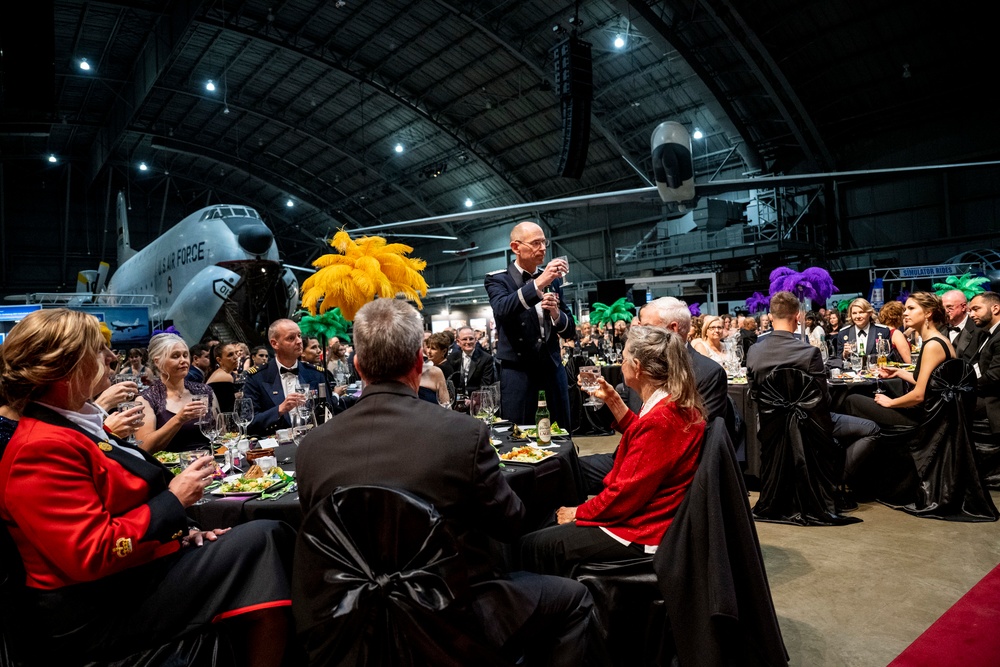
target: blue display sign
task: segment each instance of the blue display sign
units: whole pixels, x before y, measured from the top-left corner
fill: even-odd
[[[91,314],[107,324],[112,333],[112,347],[126,345],[132,343],[146,343],[151,336],[150,324],[148,307],[104,306],[82,306],[74,308]]]
[[[24,318],[29,313],[42,309],[41,304],[22,304],[24,305],[0,306],[0,322],[17,322]]]
[[[907,267],[899,268],[899,276],[903,278],[916,278],[942,276],[946,276],[960,273],[958,265],[937,265],[935,266]]]

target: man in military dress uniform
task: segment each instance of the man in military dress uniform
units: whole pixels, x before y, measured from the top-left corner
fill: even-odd
[[[298,359],[304,349],[299,326],[290,319],[280,319],[269,325],[268,334],[269,342],[274,351],[274,357],[263,367],[255,367],[248,370],[248,375],[244,388],[244,397],[252,400],[254,405],[254,417],[247,430],[252,435],[273,435],[277,430],[292,427],[290,412],[301,405],[306,399],[305,394],[296,391],[296,387],[309,387],[321,394],[327,394],[326,390],[318,391],[325,383],[324,375],[318,368]],[[317,400],[321,405],[324,400],[335,415],[345,408],[335,394]]]

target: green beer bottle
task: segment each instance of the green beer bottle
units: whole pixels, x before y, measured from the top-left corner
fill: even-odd
[[[548,445],[551,441],[551,423],[550,416],[544,391],[539,391],[538,398],[538,405],[535,416],[537,437],[537,443],[541,445]]]

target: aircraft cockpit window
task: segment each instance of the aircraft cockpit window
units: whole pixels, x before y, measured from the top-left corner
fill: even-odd
[[[241,207],[234,207],[232,210],[234,215],[240,217],[249,217],[246,209]]]

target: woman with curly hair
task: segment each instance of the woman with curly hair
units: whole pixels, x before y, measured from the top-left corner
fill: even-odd
[[[890,360],[908,364],[911,363],[911,356],[910,345],[903,332],[903,323],[904,305],[898,301],[890,301],[883,306],[878,315],[880,323],[890,328],[890,340],[892,348]]]

